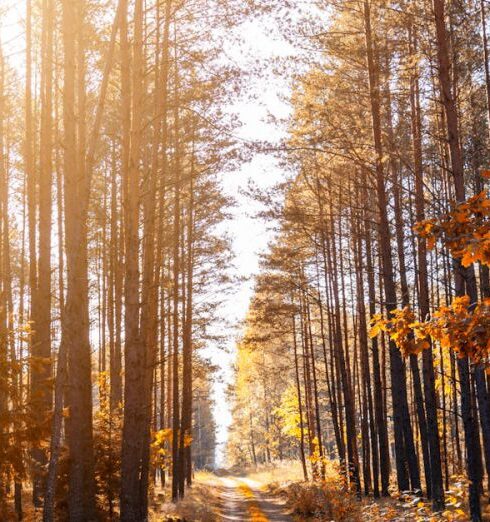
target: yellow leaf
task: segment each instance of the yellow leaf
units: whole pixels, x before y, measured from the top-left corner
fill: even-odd
[[[381,332],[381,328],[379,324],[375,324],[370,328],[369,333],[370,338],[374,338]]]

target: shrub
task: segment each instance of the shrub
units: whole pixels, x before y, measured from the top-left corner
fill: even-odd
[[[356,522],[361,520],[361,509],[360,504],[356,497],[344,487],[339,480],[337,484],[333,481],[327,481],[325,482],[298,482],[290,484],[285,490],[288,499],[288,503],[294,513],[303,517],[319,521],[352,522]]]

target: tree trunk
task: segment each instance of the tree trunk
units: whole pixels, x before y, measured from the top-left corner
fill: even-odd
[[[147,515],[141,499],[142,461],[143,451],[143,433],[146,416],[145,403],[141,404],[141,399],[146,397],[144,382],[144,376],[147,364],[146,346],[140,328],[141,308],[140,304],[139,235],[141,141],[142,137],[143,85],[144,68],[143,59],[143,0],[137,0],[134,4],[134,34],[131,79],[131,94],[129,88],[129,52],[127,40],[127,5],[124,1],[120,27],[122,59],[122,71],[125,87],[122,110],[124,132],[123,143],[123,157],[128,159],[127,167],[124,171],[124,212],[125,234],[124,321],[125,331],[124,354],[125,377],[124,396],[124,417],[121,462],[121,521],[145,520]],[[128,142],[128,123],[130,127],[130,134]]]
[[[388,315],[397,307],[396,289],[394,280],[391,244],[391,235],[387,213],[387,201],[383,163],[383,154],[379,94],[379,83],[372,39],[370,5],[370,0],[364,0],[364,12],[367,64],[368,70],[373,136],[376,154],[376,188],[379,218],[379,238],[386,311]],[[413,490],[420,490],[420,477],[413,439],[407,396],[405,366],[400,352],[391,339],[389,343],[391,383],[398,486],[401,491],[410,490],[410,485]],[[408,475],[406,468],[408,464]]]
[[[83,167],[78,164],[79,154],[76,137],[75,87],[76,71],[75,63],[76,57],[75,47],[77,31],[77,3],[67,0],[62,1],[62,24],[64,55],[63,122],[64,130],[64,187],[65,209],[65,236],[67,271],[67,294],[62,327],[62,343],[66,344],[68,351],[68,377],[67,402],[69,409],[69,416],[67,420],[67,435],[70,454],[69,505],[70,521],[75,522],[84,522],[96,520],[92,422],[91,351],[89,341],[87,254],[87,217],[89,188]]]
[[[447,32],[445,17],[445,0],[434,0],[433,2],[437,41],[437,53],[439,82],[446,120],[446,128],[450,154],[451,165],[455,194],[458,202],[465,201],[465,196],[463,165],[463,160],[459,137],[458,118],[455,100],[452,91],[450,76],[450,67]],[[469,364],[468,359],[458,359],[458,368],[460,380],[461,398],[461,406],[467,453],[467,469],[469,482],[469,499],[472,522],[481,522],[480,492],[481,482],[479,461],[481,461],[476,421],[471,399],[472,392],[470,383]],[[465,295],[465,281],[468,277],[469,270],[462,267],[459,261],[455,259],[454,264],[457,295]],[[470,295],[471,302],[476,302],[477,296]]]

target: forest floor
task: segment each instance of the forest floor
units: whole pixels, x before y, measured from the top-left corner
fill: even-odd
[[[288,463],[279,467],[266,467],[255,470],[225,470],[214,473],[196,472],[194,484],[188,491],[185,499],[176,505],[166,501],[169,491],[157,490],[153,507],[152,522],[178,521],[193,522],[317,522],[332,521],[339,522],[386,521],[401,522],[405,521],[424,522],[469,521],[466,509],[466,482],[456,478],[446,496],[447,508],[443,515],[433,516],[429,504],[414,496],[394,497],[382,499],[363,498],[360,503],[356,496],[343,490],[339,476],[331,469],[323,486],[303,481],[299,463]],[[483,520],[490,521],[488,504],[482,500]]]
[[[185,499],[176,505],[166,502],[161,503],[164,493],[157,492],[152,521],[172,520],[171,516],[189,522],[270,522],[294,522],[289,513],[284,496],[273,493],[268,487],[270,482],[265,480],[267,473],[246,474],[235,472],[224,472],[212,473],[200,472],[195,475],[194,485],[189,489]]]
[[[284,481],[294,481],[299,479],[298,470],[296,466],[277,468],[266,468],[252,471],[222,470],[215,473],[199,472],[195,474],[193,486],[188,491],[184,500],[175,505],[168,502],[162,502],[165,496],[165,492],[157,490],[155,504],[153,512],[153,521],[160,521],[174,517],[190,522],[293,522],[286,504],[285,496],[273,491],[270,486],[278,484],[280,479]]]

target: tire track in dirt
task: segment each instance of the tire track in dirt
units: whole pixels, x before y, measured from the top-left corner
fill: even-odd
[[[244,477],[233,478],[224,476],[221,480],[223,485],[221,496],[223,502],[223,506],[221,516],[221,520],[225,522],[289,522],[293,519],[287,514],[284,504],[276,498],[267,495],[260,490],[260,485],[251,480]]]

